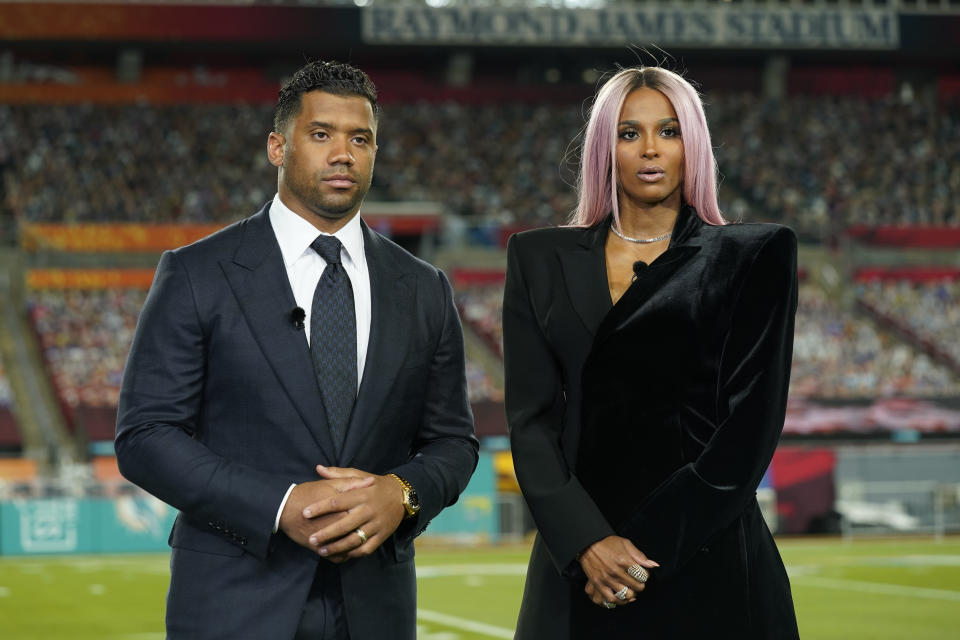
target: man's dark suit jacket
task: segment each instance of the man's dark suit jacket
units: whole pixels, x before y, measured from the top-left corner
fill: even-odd
[[[689,206],[680,211],[668,249],[639,275],[615,306],[610,302],[604,248],[608,226],[545,229],[521,233],[511,238],[503,308],[507,411],[516,474],[539,530],[532,554],[516,637],[523,640],[577,638],[727,638],[750,639],[797,638],[797,629],[787,576],[754,495],[783,427],[790,367],[797,286],[795,235],[779,225],[706,226]],[[624,535],[660,566],[636,602],[610,611],[589,602],[575,554],[608,535]]]
[[[171,581],[167,602],[167,632],[169,638],[293,638],[319,561],[323,570],[340,572],[345,612],[352,640],[415,637],[416,596],[413,540],[444,507],[454,504],[475,469],[478,448],[466,392],[462,333],[448,281],[440,271],[363,226],[372,295],[372,321],[366,365],[341,455],[336,457],[304,331],[294,327],[289,316],[296,304],[269,217],[269,204],[258,213],[192,245],[164,253],[141,315],[122,382],[116,440],[117,457],[124,476],[181,511],[171,533]],[[372,555],[335,566],[272,531],[279,505],[290,484],[316,480],[315,465],[353,466],[376,474],[396,473],[412,483],[419,495],[423,508]]]

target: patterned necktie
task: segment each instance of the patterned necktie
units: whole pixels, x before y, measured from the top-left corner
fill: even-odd
[[[338,455],[341,451],[357,391],[357,353],[356,322],[352,284],[341,263],[341,242],[334,236],[319,235],[310,246],[328,263],[314,291],[311,311],[310,350],[325,409],[330,430]]]

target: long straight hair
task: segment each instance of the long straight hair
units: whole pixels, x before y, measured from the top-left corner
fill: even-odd
[[[618,199],[618,167],[616,158],[617,124],[621,109],[628,94],[638,88],[645,87],[659,91],[670,101],[678,116],[684,153],[683,201],[694,207],[702,221],[714,225],[726,224],[717,201],[717,167],[701,99],[695,88],[680,75],[660,67],[636,67],[622,70],[610,78],[597,93],[585,132],[577,183],[578,203],[569,223],[574,226],[590,227],[599,224],[611,211],[618,230],[620,226]]]

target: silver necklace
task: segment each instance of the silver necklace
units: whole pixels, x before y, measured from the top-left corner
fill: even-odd
[[[626,241],[639,244],[646,244],[658,242],[668,238],[672,236],[672,231],[662,235],[651,238],[635,238],[626,236],[619,232],[613,224],[611,224],[610,228],[616,236]]]

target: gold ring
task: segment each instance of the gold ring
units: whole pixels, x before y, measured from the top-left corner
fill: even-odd
[[[616,608],[616,604],[612,602],[604,600],[601,605],[607,609],[612,609]]]
[[[363,544],[367,542],[368,538],[366,534],[361,528],[356,528],[355,533],[359,536],[361,540],[361,544]]]

